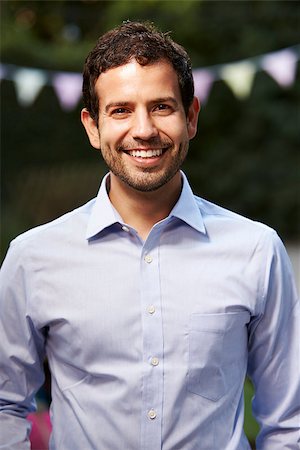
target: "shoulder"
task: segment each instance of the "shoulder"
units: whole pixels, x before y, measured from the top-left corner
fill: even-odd
[[[77,208],[45,224],[40,225],[22,233],[12,240],[10,244],[10,248],[27,246],[33,244],[42,240],[43,241],[48,243],[52,242],[59,237],[63,238],[65,236],[69,235],[80,234],[80,229],[85,234],[86,225],[96,199],[92,199],[84,205]]]
[[[284,244],[275,230],[269,226],[260,222],[255,221],[219,206],[201,198],[195,196],[195,198],[204,222],[208,239],[211,244],[220,250],[223,254],[230,255],[231,261],[235,258],[239,261],[246,263],[245,273],[252,268],[260,274],[261,284],[262,291],[266,291],[268,284],[274,279],[286,279],[288,284],[292,285],[291,281],[294,277],[291,262]]]
[[[17,285],[21,286],[25,279],[25,275],[37,273],[50,267],[58,267],[62,260],[70,260],[76,249],[80,252],[86,241],[85,236],[88,219],[95,200],[93,199],[84,205],[50,222],[31,229],[21,234],[11,241],[0,271],[0,285],[7,286],[14,280],[19,280]]]
[[[260,234],[263,233],[272,234],[270,235],[276,234],[275,230],[265,224],[251,219],[234,212],[197,196],[194,196],[195,200],[197,204],[206,226],[214,226],[212,225],[222,226],[223,231],[228,228],[234,230],[241,229],[245,231],[249,231]]]
[[[248,255],[255,253],[262,255],[270,255],[276,253],[286,253],[283,243],[275,230],[266,224],[248,218],[215,204],[197,196],[194,196],[196,202],[203,219],[207,234],[210,239],[220,243],[226,242],[226,247],[229,252],[229,250],[248,253]]]

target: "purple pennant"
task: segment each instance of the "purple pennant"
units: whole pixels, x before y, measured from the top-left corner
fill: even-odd
[[[64,73],[60,72],[55,74],[53,78],[53,85],[61,106],[64,111],[69,111],[75,108],[81,96],[82,86],[82,75],[78,73]]]
[[[193,71],[193,75],[195,88],[195,95],[199,98],[201,103],[204,104],[207,102],[212,85],[215,79],[214,75],[211,70],[203,69],[197,69]]]
[[[286,88],[292,85],[295,81],[297,57],[293,51],[289,49],[284,50],[268,54],[263,57],[261,65],[264,70],[282,87]]]

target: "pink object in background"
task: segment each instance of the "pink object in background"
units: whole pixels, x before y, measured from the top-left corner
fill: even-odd
[[[49,413],[48,411],[39,412],[37,413],[31,414],[26,418],[32,422],[32,428],[30,436],[31,446],[31,450],[48,450],[49,439],[52,427],[51,424]]]

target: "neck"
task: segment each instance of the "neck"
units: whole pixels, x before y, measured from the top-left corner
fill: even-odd
[[[122,218],[124,222],[136,229],[142,239],[145,240],[154,224],[166,218],[176,203],[180,195],[182,185],[180,172],[178,172],[170,181],[160,188],[152,192],[146,192],[138,191],[128,186],[110,172],[110,186],[109,195],[111,202]]]

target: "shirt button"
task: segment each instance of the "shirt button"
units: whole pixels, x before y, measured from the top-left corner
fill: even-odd
[[[151,363],[153,366],[157,366],[159,363],[159,359],[156,357],[152,357],[151,359]]]
[[[155,310],[155,309],[154,305],[150,305],[148,308],[148,313],[150,314],[154,314]]]
[[[122,226],[122,230],[126,232],[129,232],[130,231],[128,227],[126,226]]]
[[[144,260],[146,261],[144,262],[150,263],[154,260],[153,259],[151,255],[145,255]]]
[[[151,420],[155,419],[157,415],[155,411],[156,410],[150,409],[148,412],[148,416]]]

